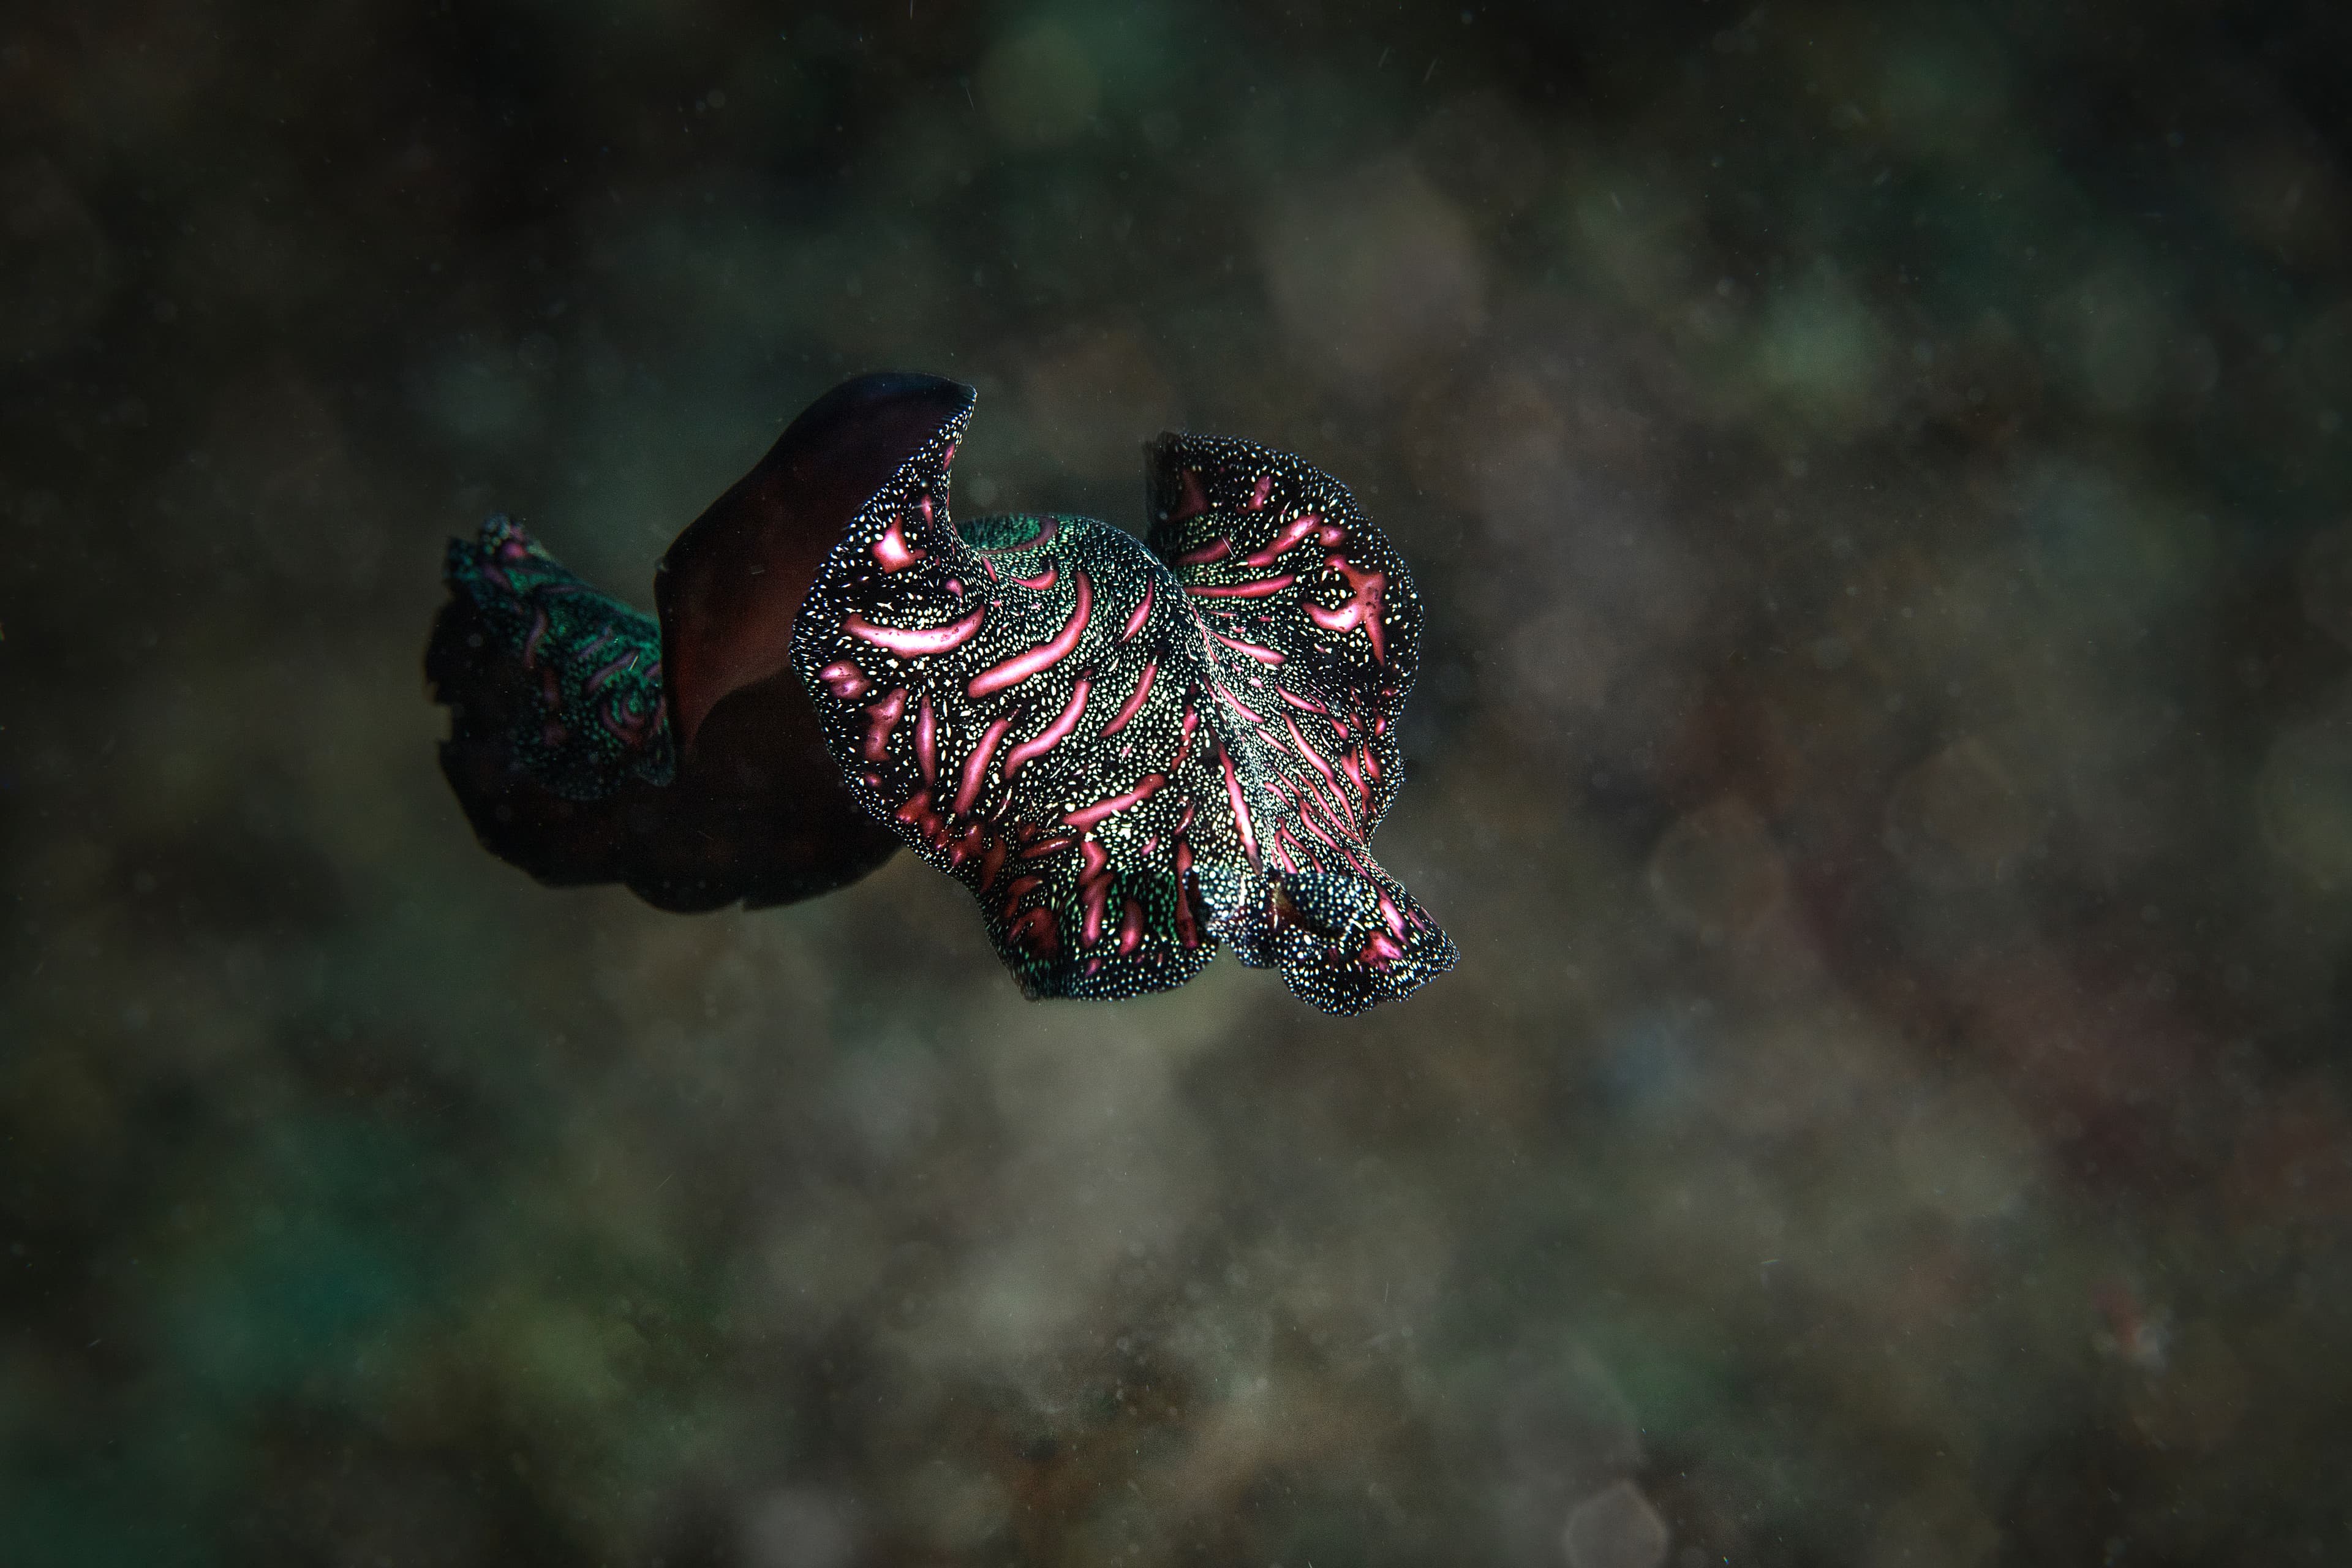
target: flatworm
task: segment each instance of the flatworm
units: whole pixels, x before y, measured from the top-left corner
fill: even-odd
[[[1245,964],[1276,967],[1301,998],[1341,1015],[1406,994],[1455,963],[1454,943],[1368,848],[1403,778],[1394,724],[1416,675],[1423,609],[1404,564],[1341,484],[1296,458],[1240,440],[1171,433],[1149,447],[1150,539],[1087,518],[1014,515],[951,521],[948,468],[972,411],[971,389],[937,377],[883,374],[844,383],[796,418],[763,460],[681,533],[656,572],[654,617],[589,587],[503,516],[451,546],[425,669],[453,721],[441,765],[478,838],[496,854],[554,886],[618,881],[668,910],[789,902],[856,880],[903,843],[971,890],[997,951],[1029,996],[1120,997],[1181,985],[1225,942]]]

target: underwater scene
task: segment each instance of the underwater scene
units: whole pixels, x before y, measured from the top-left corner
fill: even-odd
[[[2352,12],[2331,5],[1063,3],[34,3],[0,19],[0,1565],[590,1564],[667,1568],[2237,1565],[2352,1560]]]

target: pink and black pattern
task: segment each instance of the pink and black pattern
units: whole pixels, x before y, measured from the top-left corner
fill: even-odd
[[[1422,609],[1403,564],[1340,484],[1296,458],[1238,440],[1169,435],[1151,447],[1152,547],[1108,524],[1076,517],[991,517],[956,527],[948,515],[948,467],[969,416],[968,400],[858,510],[815,574],[795,627],[792,657],[854,796],[924,858],[965,883],[980,904],[995,947],[1031,996],[1116,997],[1178,986],[1200,970],[1222,939],[1246,964],[1279,966],[1295,993],[1329,1012],[1349,1014],[1406,994],[1454,963],[1455,948],[1410,893],[1371,858],[1368,841],[1402,782],[1394,723],[1415,674]]]

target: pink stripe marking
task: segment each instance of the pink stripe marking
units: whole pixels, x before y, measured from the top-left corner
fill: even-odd
[[[1371,799],[1370,788],[1354,760],[1352,752],[1342,751],[1338,759],[1339,765],[1354,785],[1359,795],[1369,808]]]
[[[1307,783],[1316,789],[1316,797],[1335,826],[1355,837],[1362,837],[1353,811],[1343,792],[1338,791],[1336,779],[1318,787],[1311,776]]]
[[[1090,948],[1100,940],[1112,879],[1108,872],[1106,853],[1098,843],[1089,840],[1082,847],[1082,867],[1079,889],[1082,909],[1081,946]]]
[[[1211,628],[1204,627],[1209,636],[1236,651],[1270,667],[1284,663],[1284,656],[1280,653],[1227,637]],[[1318,607],[1311,605],[1307,607],[1311,612]]]
[[[1331,799],[1339,803],[1343,818],[1350,828],[1355,827],[1355,814],[1348,810],[1348,797],[1339,792],[1339,777],[1317,750],[1307,743],[1307,738],[1298,731],[1298,721],[1288,715],[1282,715],[1282,721],[1289,727],[1292,741],[1298,746],[1298,752],[1317,772],[1324,776],[1324,781],[1331,789]]]
[[[870,683],[856,666],[845,661],[835,661],[819,671],[820,679],[835,697],[845,700],[856,698],[870,688]]]
[[[1056,663],[1075,650],[1090,619],[1091,592],[1087,575],[1081,572],[1075,574],[1076,604],[1066,626],[1048,642],[1018,654],[972,678],[967,688],[969,695],[977,699],[1014,685]]]
[[[1277,770],[1277,792],[1293,809],[1303,826],[1336,850],[1343,847],[1332,837],[1318,819],[1318,814],[1340,833],[1350,831],[1342,826],[1325,798],[1316,788],[1311,775],[1301,781]]]
[[[1283,553],[1304,540],[1319,527],[1322,520],[1318,513],[1304,513],[1283,527],[1265,547],[1244,557],[1244,564],[1259,567],[1269,565]]]
[[[1167,521],[1180,522],[1208,509],[1208,502],[1201,484],[1198,470],[1185,468],[1181,474],[1183,492],[1175,510],[1168,516]]]
[[[1339,842],[1317,822],[1313,814],[1305,808],[1304,803],[1312,799],[1301,791],[1301,806],[1297,815],[1299,821],[1308,831],[1337,852],[1342,847]]]
[[[1217,694],[1244,717],[1261,726],[1265,726],[1268,721],[1244,703],[1221,683],[1216,683],[1213,688]]]
[[[1226,791],[1244,840],[1245,851],[1254,869],[1260,869],[1260,858],[1253,824],[1239,784],[1230,753],[1220,747],[1219,755]]]
[[[1339,831],[1357,842],[1362,842],[1366,836],[1356,817],[1351,805],[1334,783],[1328,797],[1318,794],[1318,798],[1322,804],[1326,817]],[[1335,802],[1339,809],[1332,809]]]
[[[1126,622],[1120,639],[1123,642],[1130,640],[1141,630],[1148,617],[1152,604],[1154,584],[1148,581],[1145,594],[1140,603]]]
[[[1285,713],[1284,721],[1297,749],[1303,758],[1322,774],[1327,783],[1335,782],[1331,768],[1304,736],[1293,716]]]
[[[1376,782],[1381,774],[1373,749],[1367,745],[1360,745],[1358,749],[1360,763],[1366,775]]]
[[[1276,687],[1276,695],[1286,703],[1301,710],[1321,714],[1328,714],[1328,710],[1318,701],[1298,696],[1285,689]]]
[[[635,651],[617,658],[592,675],[585,684],[586,692],[593,697],[617,673],[625,668],[633,668],[638,657]]]
[[[916,793],[893,814],[896,819],[915,828],[928,841],[937,842],[943,826],[937,813],[932,809],[929,791],[924,790]]]
[[[1310,620],[1324,630],[1342,634],[1360,626],[1366,630],[1377,660],[1385,663],[1385,629],[1382,619],[1382,601],[1385,584],[1385,574],[1360,570],[1336,553],[1328,557],[1327,565],[1339,573],[1349,585],[1350,596],[1348,602],[1334,611],[1310,602],[1301,606]]]
[[[1259,598],[1270,596],[1289,586],[1296,579],[1295,574],[1228,585],[1188,586],[1186,591],[1196,596],[1207,598]]]
[[[1334,808],[1333,800],[1311,773],[1291,783],[1297,791],[1301,817],[1312,827],[1314,813],[1319,813],[1334,830],[1350,837],[1356,836],[1350,818],[1345,811]]]
[[[867,708],[869,718],[868,732],[863,749],[865,756],[870,761],[880,762],[884,760],[889,737],[904,711],[907,695],[905,689],[896,689]]]
[[[1125,903],[1118,937],[1118,951],[1122,955],[1131,953],[1139,946],[1142,937],[1142,910],[1134,900],[1127,900]]]
[[[1028,894],[1043,885],[1043,878],[1036,875],[1028,875],[1016,878],[1009,886],[1002,907],[1003,918],[1009,920],[1021,902]]]
[[[877,626],[855,614],[845,617],[842,625],[846,633],[902,658],[922,657],[946,652],[968,641],[980,631],[986,611],[980,610],[946,626],[928,628],[903,628]]]
[[[1051,958],[1058,950],[1057,927],[1053,914],[1046,908],[1037,907],[1024,911],[1007,927],[1006,941],[1029,948],[1045,957]]]
[[[1091,829],[1104,819],[1149,797],[1166,784],[1165,775],[1154,773],[1147,775],[1132,790],[1086,807],[1063,814],[1060,821],[1085,831]]]
[[[1036,858],[1066,849],[1077,841],[1073,836],[1054,836],[1040,839],[1021,851],[1021,858]]]
[[[1189,752],[1199,721],[1199,713],[1189,707],[1184,711],[1179,747],[1169,766],[1169,771],[1171,774],[1181,767]],[[1185,809],[1185,822],[1189,823],[1192,812],[1189,802]],[[1177,831],[1183,830],[1181,824]]]
[[[1015,746],[1007,753],[1003,765],[1003,775],[1008,781],[1029,761],[1050,751],[1068,736],[1076,727],[1089,698],[1090,681],[1082,678],[1075,683],[1072,695],[1063,712],[1035,736]]]
[[[896,515],[872,547],[872,552],[886,574],[898,572],[925,558],[925,551],[908,546],[901,531],[903,514]],[[929,521],[928,497],[925,497],[925,518]]]
[[[925,781],[936,782],[936,721],[932,705],[927,693],[920,699],[917,721],[915,746],[919,766]]]
[[[1210,563],[1222,559],[1231,553],[1232,546],[1230,537],[1219,536],[1209,543],[1177,557],[1172,565],[1182,566]]]
[[[1271,475],[1262,475],[1255,481],[1246,505],[1247,510],[1263,510],[1271,495],[1272,479]]]
[[[1148,663],[1135,689],[1101,732],[1106,737],[1117,733],[1134,717],[1145,701],[1156,678],[1157,659]]]
[[[1296,874],[1299,868],[1285,848],[1277,828],[1277,837],[1266,845],[1267,852],[1282,869]]]
[[[1013,576],[1009,578],[1011,582],[1034,591],[1042,592],[1051,588],[1057,578],[1057,565],[1049,562],[1044,573],[1034,578]]]
[[[1004,716],[989,724],[964,766],[958,792],[952,805],[952,812],[959,816],[968,813],[978,795],[990,761],[1013,721],[1012,716]]]

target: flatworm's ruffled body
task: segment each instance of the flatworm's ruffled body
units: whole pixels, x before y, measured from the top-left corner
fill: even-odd
[[[1241,441],[1169,435],[1151,447],[1152,547],[1108,524],[1074,517],[988,518],[956,528],[948,512],[948,468],[969,407],[951,417],[860,510],[816,574],[799,619],[793,653],[831,748],[860,801],[919,854],[971,889],[999,952],[1031,996],[1118,997],[1182,984],[1223,940],[1250,965],[1277,965],[1298,995],[1328,1011],[1348,1014],[1405,994],[1454,963],[1454,947],[1408,891],[1373,860],[1367,842],[1402,783],[1394,722],[1415,674],[1422,609],[1402,563],[1339,483],[1296,458]]]
[[[1454,945],[1367,847],[1403,779],[1394,725],[1416,672],[1422,609],[1403,564],[1337,481],[1293,458],[1238,440],[1169,435],[1150,447],[1150,544],[1097,521],[1056,515],[950,520],[948,467],[971,412],[971,389],[936,377],[890,374],[853,379],[810,405],[763,459],[678,537],[656,576],[656,618],[594,591],[502,517],[450,547],[426,672],[454,718],[441,764],[479,838],[494,852],[553,886],[617,881],[668,910],[788,902],[856,880],[905,843],[971,889],[998,951],[1030,996],[1119,997],[1182,984],[1225,942],[1246,964],[1278,967],[1299,996],[1338,1014],[1403,995],[1454,963]]]

